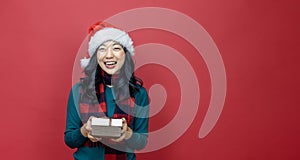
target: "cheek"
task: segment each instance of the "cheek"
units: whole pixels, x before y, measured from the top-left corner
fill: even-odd
[[[103,55],[102,55],[98,53],[97,54],[97,61],[99,62],[103,60]]]
[[[124,51],[121,52],[115,56],[121,61],[124,61],[125,60],[125,56],[126,56]]]
[[[103,61],[103,57],[102,57],[97,54],[97,62],[102,69],[106,66],[104,64]]]
[[[125,55],[121,56],[123,57],[119,57],[121,58],[119,60],[121,65],[122,67],[125,61]]]

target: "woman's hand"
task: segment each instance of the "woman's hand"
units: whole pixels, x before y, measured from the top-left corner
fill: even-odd
[[[88,133],[87,138],[88,138],[93,142],[97,142],[101,140],[101,138],[96,138],[89,134]]]
[[[121,137],[120,137],[117,139],[110,139],[115,142],[120,142],[124,140],[126,140],[130,138],[131,138],[131,137],[133,133],[132,129],[129,127],[128,128],[127,122],[125,118],[122,118],[122,126]]]
[[[91,135],[90,134],[92,129],[91,124],[92,119],[96,117],[92,116],[90,117],[89,117],[88,121],[82,126],[80,130],[83,136],[89,138],[92,142],[96,142],[101,140],[101,138],[96,138]]]

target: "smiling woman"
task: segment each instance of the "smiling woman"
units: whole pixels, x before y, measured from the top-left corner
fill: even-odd
[[[66,123],[66,129],[64,135],[65,143],[71,148],[78,148],[74,155],[74,159],[83,160],[113,160],[111,159],[125,160],[129,159],[132,160],[136,159],[134,151],[146,147],[148,136],[148,122],[149,106],[148,95],[143,85],[143,81],[134,75],[134,64],[132,58],[134,52],[133,43],[131,39],[127,33],[107,23],[99,22],[90,27],[89,32],[88,56],[81,60],[81,65],[84,69],[85,76],[79,83],[74,85],[69,96]],[[92,122],[94,118],[114,118],[122,120],[121,136],[114,139],[107,137],[96,137],[92,136]],[[137,109],[141,107],[145,109]],[[110,132],[107,129],[105,132]]]

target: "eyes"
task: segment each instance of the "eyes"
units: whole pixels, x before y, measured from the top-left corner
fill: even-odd
[[[109,48],[115,53],[117,53],[123,51],[123,47],[121,45],[117,44],[113,44],[112,46],[108,46],[102,45],[98,48],[98,52],[101,54],[105,54],[108,50]]]

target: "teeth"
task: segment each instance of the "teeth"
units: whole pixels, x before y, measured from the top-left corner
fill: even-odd
[[[105,65],[113,65],[117,63],[118,62],[105,62],[104,61]]]

